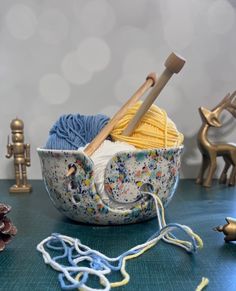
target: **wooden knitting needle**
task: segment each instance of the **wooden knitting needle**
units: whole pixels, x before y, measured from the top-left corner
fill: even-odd
[[[145,92],[147,92],[150,87],[154,86],[157,78],[155,73],[151,73],[147,76],[146,80],[130,98],[113,117],[108,123],[93,140],[85,149],[84,152],[86,155],[91,156],[111,132],[117,123],[126,113],[129,108],[135,105],[135,104],[142,96]],[[76,168],[72,167],[68,170],[68,171],[66,175],[68,177],[74,173]]]
[[[130,136],[141,120],[144,115],[148,110],[155,100],[157,98],[164,87],[170,79],[174,73],[178,73],[181,70],[185,63],[185,60],[181,57],[175,54],[176,53],[171,53],[168,57],[165,62],[165,69],[157,81],[156,84],[148,95],[143,102],[139,109],[129,123],[122,133],[125,136]]]

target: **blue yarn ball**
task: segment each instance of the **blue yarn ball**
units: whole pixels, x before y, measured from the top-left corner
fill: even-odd
[[[45,148],[50,149],[72,150],[76,150],[80,147],[84,147],[86,144],[90,143],[108,122],[109,118],[106,116],[101,114],[95,115],[90,115],[70,114],[68,115],[64,115],[59,118],[50,130],[49,135]]]

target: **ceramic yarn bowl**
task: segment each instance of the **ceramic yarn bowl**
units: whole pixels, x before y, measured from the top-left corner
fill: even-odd
[[[79,222],[104,225],[113,224],[124,224],[133,223],[149,219],[156,215],[155,206],[152,196],[142,195],[142,190],[150,189],[153,193],[157,193],[165,206],[169,203],[174,193],[178,183],[181,154],[183,150],[183,146],[175,148],[144,150],[117,153],[109,161],[106,167],[104,178],[104,186],[105,190],[102,194],[98,192],[94,181],[94,165],[91,159],[81,152],[73,151],[37,149],[40,158],[43,178],[48,193],[56,208],[62,213],[71,219]],[[69,177],[66,177],[67,170],[73,165],[76,167],[76,173]]]

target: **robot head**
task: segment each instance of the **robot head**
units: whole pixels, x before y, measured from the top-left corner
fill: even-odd
[[[24,125],[23,121],[17,118],[15,120],[14,118],[11,122],[10,126],[13,134],[16,133],[21,133],[21,134],[23,133]]]

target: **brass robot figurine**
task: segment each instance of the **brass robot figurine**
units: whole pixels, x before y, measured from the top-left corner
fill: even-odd
[[[10,144],[9,137],[8,135],[7,153],[6,158],[11,158],[13,155],[14,159],[14,164],[16,184],[11,187],[10,187],[9,191],[12,192],[30,192],[32,188],[31,189],[31,185],[28,184],[27,180],[26,167],[30,167],[30,145],[28,144],[24,144],[24,132],[23,134],[24,125],[23,121],[17,118],[13,120],[12,120],[10,125],[12,133],[12,144]]]

